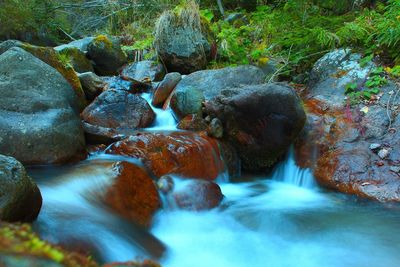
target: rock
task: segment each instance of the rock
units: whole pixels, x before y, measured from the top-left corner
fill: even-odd
[[[396,166],[391,166],[390,168],[390,172],[391,171],[395,173],[400,173],[400,167]]]
[[[158,107],[162,107],[164,103],[168,98],[177,85],[181,80],[181,75],[178,73],[174,72],[172,73],[168,73],[165,77],[163,81],[159,84],[154,93],[152,100],[152,105]]]
[[[208,125],[207,124],[203,118],[200,115],[196,114],[190,114],[192,115],[188,115],[185,117],[178,123],[177,128],[182,130],[193,131],[203,131],[207,130]]]
[[[156,187],[151,178],[143,169],[133,164],[126,162],[118,162],[113,165],[114,180],[113,184],[107,191],[105,198],[105,202],[115,211],[124,217],[129,219],[143,226],[149,227],[151,224],[152,218],[154,214],[161,206],[161,202]]]
[[[212,209],[218,206],[222,201],[224,197],[219,186],[213,182],[201,180],[186,180],[178,184],[180,185],[175,188],[172,197],[178,208],[188,210],[198,211],[203,210],[207,210]]]
[[[304,104],[308,114],[308,122],[296,145],[296,161],[303,168],[312,168],[316,178],[321,185],[341,192],[384,202],[389,201],[400,201],[400,180],[397,173],[391,171],[391,167],[397,164],[400,155],[400,151],[394,148],[400,147],[400,132],[388,130],[390,126],[395,129],[400,127],[400,118],[393,109],[391,114],[392,120],[391,124],[386,113],[385,103],[387,103],[390,92],[398,89],[389,81],[388,85],[381,87],[382,98],[375,103],[369,103],[367,113],[361,111],[360,107],[365,105],[344,106],[340,105],[332,105],[331,100],[324,100],[328,94],[320,89],[323,96],[314,93],[317,92],[310,87],[310,94],[306,96]],[[400,100],[394,100],[392,104],[392,108],[397,105]],[[333,90],[329,87],[325,87],[326,91]]]
[[[362,56],[359,54],[352,53],[350,49],[339,49],[332,52],[328,53],[316,62],[310,74],[310,79],[309,86],[311,95],[327,104],[331,107],[340,107],[344,106],[345,90],[347,84],[354,83],[361,87],[362,87],[367,79],[371,71],[375,66],[371,61],[364,66],[360,66],[360,61]]]
[[[116,75],[123,65],[127,63],[127,59],[126,56],[122,50],[118,39],[113,37],[109,37],[104,35],[99,35],[92,40],[92,42],[88,44],[87,49],[87,55],[90,59],[94,61],[95,65],[94,67],[96,71],[99,75],[105,76],[110,75]]]
[[[162,81],[165,75],[165,70],[162,64],[161,64],[157,62],[148,60],[144,60],[144,61],[135,62],[129,65],[123,69],[122,74],[123,75],[135,80],[140,81],[147,81],[145,80],[154,81]]]
[[[182,74],[188,74],[205,68],[211,56],[211,46],[206,36],[205,30],[205,25],[201,25],[200,16],[198,10],[198,6],[192,7],[192,11],[184,8],[181,12],[167,11],[163,13],[156,24],[155,47],[159,56],[169,72],[178,72]]]
[[[83,110],[87,104],[85,99],[85,95],[83,91],[78,77],[72,66],[69,64],[61,61],[58,53],[52,48],[46,47],[42,47],[34,46],[29,44],[14,40],[8,40],[0,44],[0,55],[8,50],[13,47],[17,47],[21,48],[30,53],[37,58],[46,63],[52,67],[60,73],[67,81],[71,86],[77,97],[77,99],[80,110]]]
[[[40,239],[40,237],[32,231],[31,226],[27,224],[11,224],[2,222],[0,225],[0,265],[10,267],[19,267],[23,266],[36,267],[46,267],[75,266],[96,267],[100,266],[89,256],[85,254],[81,254],[76,252],[68,251],[58,246],[51,244],[44,240]]]
[[[57,50],[56,50],[59,54],[62,59],[68,63],[71,64],[74,70],[79,73],[90,72],[94,72],[94,70],[92,64],[88,58],[86,56],[84,52],[75,47],[65,47],[65,48]]]
[[[79,78],[87,100],[92,101],[99,95],[102,93],[107,84],[106,82],[94,73],[92,72],[86,72],[78,75]]]
[[[152,260],[145,260],[142,262],[132,262],[114,263],[109,263],[102,266],[104,267],[161,267],[161,265],[156,262]]]
[[[272,84],[251,85],[223,90],[220,95],[212,99],[206,103],[205,112],[213,118],[217,118],[222,122],[224,131],[224,139],[236,148],[241,159],[243,168],[250,171],[259,171],[270,167],[284,154],[303,128],[306,118],[301,101],[292,87],[283,84],[276,83]]]
[[[225,168],[223,160],[221,158],[218,142],[202,133],[202,134],[187,132],[177,132],[168,134],[154,133],[140,133],[113,144],[106,151],[107,154],[121,155],[144,160],[144,164],[155,176],[160,177],[169,174],[175,174],[185,177],[209,180],[214,180]]]
[[[125,139],[127,136],[134,135],[137,131],[134,129],[109,128],[91,124],[86,122],[82,122],[82,123],[86,138],[86,141],[90,144],[109,144]]]
[[[37,186],[31,178],[27,174],[23,165],[14,158],[0,155],[0,217],[1,221],[7,221],[11,222],[18,221],[30,222],[36,219],[39,213],[42,203],[42,199],[41,194]]]
[[[139,96],[122,90],[106,90],[100,95],[82,112],[81,116],[84,121],[89,124],[106,128],[112,128],[118,130],[144,128],[152,124],[155,118],[155,114],[146,100]]]
[[[208,129],[208,134],[213,137],[218,138],[222,138],[223,136],[223,127],[222,122],[217,118],[213,118],[211,122]]]
[[[170,106],[174,113],[175,117],[178,121],[188,115],[196,115],[200,116],[202,111],[203,103],[205,100],[204,95],[201,91],[196,88],[192,88],[191,90],[176,91],[173,95],[170,102]]]
[[[385,159],[389,154],[391,152],[387,149],[381,149],[380,151],[379,149],[378,155],[381,159]]]
[[[253,85],[265,83],[265,76],[262,70],[257,67],[249,65],[242,65],[235,67],[228,67],[220,69],[208,70],[199,71],[186,76],[178,84],[176,87],[176,92],[190,90],[195,88],[204,93],[206,100],[208,100],[220,94],[223,89],[237,87],[241,85]]]
[[[25,164],[43,164],[60,163],[85,157],[85,142],[80,120],[78,114],[80,109],[77,97],[70,85],[59,72],[24,50],[20,48],[11,48],[0,56],[0,153],[14,157]]]
[[[81,39],[73,41],[67,44],[61,45],[54,48],[56,51],[60,51],[65,49],[66,48],[76,48],[80,50],[82,52],[86,54],[88,49],[88,45],[93,41],[94,37],[86,37]]]
[[[374,144],[370,144],[369,149],[373,151],[376,151],[381,148],[381,144],[373,143]]]

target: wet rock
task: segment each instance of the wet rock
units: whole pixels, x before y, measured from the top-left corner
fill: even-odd
[[[154,61],[146,60],[144,61],[135,62],[131,64],[130,64],[123,69],[122,74],[123,75],[135,80],[139,81],[143,81],[147,80],[152,81],[162,81],[165,75],[165,70],[162,64],[159,63]]]
[[[96,71],[99,75],[105,76],[110,75],[116,75],[123,65],[127,63],[127,59],[126,56],[122,50],[118,39],[113,37],[109,37],[104,35],[99,35],[90,42],[87,47],[87,55],[90,59],[94,61],[95,65],[94,67]]]
[[[214,180],[225,168],[224,163],[221,157],[217,141],[208,137],[203,133],[202,134],[186,132],[178,132],[169,134],[153,133],[141,133],[118,142],[112,144],[106,152],[108,154],[122,155],[140,159],[142,159],[145,165],[155,176],[160,177],[169,174],[176,174],[185,177],[195,178],[209,180]]]
[[[42,203],[42,199],[41,194],[37,186],[31,178],[27,174],[23,165],[14,158],[0,155],[0,217],[1,221],[7,221],[11,222],[18,221],[30,222],[36,219],[39,213]]]
[[[224,197],[219,186],[213,182],[201,180],[187,180],[175,188],[172,196],[178,208],[188,210],[198,211],[203,210],[207,210],[212,209],[218,206],[222,201]]]
[[[222,122],[224,131],[224,139],[236,148],[241,159],[243,168],[247,170],[256,171],[262,170],[271,167],[277,160],[281,156],[286,152],[290,145],[303,128],[306,119],[302,104],[294,89],[287,85],[275,83],[277,84],[248,85],[243,87],[227,89],[222,91],[220,96],[215,97],[206,103],[205,112],[214,118],[218,118]]]
[[[77,100],[80,110],[83,110],[87,104],[85,99],[85,95],[83,91],[78,77],[75,71],[70,64],[66,64],[66,62],[62,62],[59,55],[53,48],[47,47],[41,47],[32,45],[15,40],[8,40],[0,44],[0,55],[2,54],[11,48],[16,47],[21,48],[30,53],[37,58],[46,63],[52,67],[61,74],[70,85],[77,96]]]
[[[400,156],[400,152],[393,148],[400,147],[400,132],[388,129],[400,127],[400,119],[394,108],[400,100],[393,101],[390,107],[391,123],[388,118],[386,107],[389,92],[396,90],[396,86],[390,81],[387,85],[381,87],[382,98],[373,103],[368,103],[368,112],[362,112],[364,105],[354,105],[332,104],[332,99],[325,100],[331,92],[332,87],[327,86],[324,91],[320,84],[315,84],[319,89],[310,88],[310,92],[306,97],[304,104],[307,111],[308,122],[296,146],[296,160],[300,166],[312,168],[319,183],[334,190],[380,201],[400,201],[400,180],[397,174],[391,171],[391,167],[396,166]],[[343,60],[338,60],[336,64],[342,64]],[[331,66],[334,70],[334,61]]]
[[[126,162],[116,162],[113,167],[113,184],[107,191],[105,198],[105,202],[115,211],[124,217],[146,227],[150,226],[154,214],[161,206],[161,204],[157,189],[150,176],[146,172],[145,170],[133,164]]]
[[[208,134],[213,137],[218,138],[222,138],[223,136],[223,127],[222,122],[217,118],[213,118],[208,128]]]
[[[98,76],[95,73],[91,72],[84,72],[86,73],[82,73],[78,76],[82,85],[82,87],[86,96],[86,99],[90,101],[94,100],[97,96],[101,94],[105,88],[107,84]]]
[[[25,164],[42,164],[59,163],[85,157],[85,140],[79,117],[79,103],[76,95],[69,84],[60,73],[31,54],[20,48],[11,48],[0,56],[0,153],[14,157]]]
[[[179,120],[189,115],[196,115],[201,116],[203,104],[205,100],[204,95],[201,91],[196,88],[192,88],[191,90],[176,91],[172,97],[170,102],[170,106],[174,113],[175,119]]]
[[[178,123],[177,128],[182,130],[193,131],[206,131],[208,126],[205,120],[203,119],[201,115],[195,114],[190,114],[192,115],[188,115],[185,117]]]
[[[400,167],[396,166],[391,166],[390,168],[390,172],[391,171],[395,173],[400,173]]]
[[[350,49],[340,49],[332,52],[328,53],[316,62],[310,74],[310,81],[309,83],[310,93],[315,98],[324,102],[332,107],[341,107],[344,103],[346,84],[355,83],[358,87],[362,87],[366,81],[371,71],[375,66],[371,61],[364,66],[361,66],[360,61],[362,58],[361,54],[352,53]]]
[[[122,90],[106,90],[94,100],[92,104],[87,107],[82,113],[81,116],[84,121],[89,124],[106,128],[112,128],[118,130],[143,128],[151,125],[155,118],[155,114],[146,100],[139,96]]]
[[[156,26],[155,47],[159,56],[169,72],[178,72],[182,74],[188,74],[205,68],[210,58],[211,50],[211,45],[204,30],[206,25],[201,25],[199,13],[185,9],[180,12],[168,11],[164,12],[159,19]]]
[[[57,50],[56,50],[59,54],[63,61],[67,62],[72,65],[73,69],[77,72],[79,73],[90,72],[94,72],[94,70],[92,64],[88,58],[86,56],[84,52],[75,47],[65,47],[65,48]]]
[[[174,72],[172,73],[168,73],[165,77],[163,81],[158,85],[154,93],[152,100],[152,105],[158,107],[162,107],[176,86],[181,80],[181,75],[178,73]]]

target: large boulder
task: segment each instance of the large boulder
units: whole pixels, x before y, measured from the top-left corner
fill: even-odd
[[[59,54],[62,60],[66,62],[67,63],[71,64],[74,70],[79,73],[90,72],[94,72],[94,69],[92,64],[88,58],[87,58],[85,53],[75,47],[65,47],[65,48],[57,50],[56,50]]]
[[[223,89],[235,87],[242,85],[251,85],[260,84],[265,81],[265,76],[262,70],[258,67],[247,65],[242,65],[244,66],[232,67],[215,70],[206,70],[193,73],[183,78],[176,87],[171,99],[171,106],[177,118],[181,119],[190,114],[198,112],[201,110],[201,105],[204,100],[208,100],[219,95]]]
[[[333,107],[339,107],[344,103],[346,86],[353,83],[360,87],[366,82],[372,69],[376,67],[372,61],[365,64],[361,64],[362,55],[356,53],[352,53],[350,49],[338,49],[326,54],[316,62],[310,74],[310,81],[308,86],[310,89],[310,95],[314,96],[314,98],[318,99]]]
[[[156,116],[150,105],[148,104],[146,100],[138,95],[122,90],[106,90],[101,94],[82,112],[81,116],[84,121],[89,124],[106,128],[121,130],[144,128],[152,124]]]
[[[81,158],[85,156],[85,140],[79,117],[79,105],[76,95],[70,85],[59,72],[21,48],[11,48],[0,56],[0,153],[11,156],[26,164],[38,164],[61,163],[77,157]]]
[[[41,60],[49,65],[59,72],[68,82],[71,86],[77,97],[77,100],[79,104],[79,107],[82,111],[86,105],[85,95],[83,91],[77,74],[71,64],[63,59],[57,51],[50,47],[41,47],[32,45],[15,40],[9,40],[4,42],[0,43],[0,55],[8,50],[13,47],[17,47],[21,48],[30,53]]]
[[[94,67],[97,73],[104,76],[109,75],[116,75],[123,65],[127,63],[127,58],[124,52],[122,51],[120,43],[118,39],[113,37],[109,37],[104,35],[99,35],[90,42],[87,47],[87,55],[90,59],[94,61],[95,65]]]
[[[37,186],[31,178],[27,174],[23,165],[14,158],[0,155],[0,220],[13,222],[18,221],[30,222],[36,219],[39,213],[42,203],[42,199],[41,194]]]
[[[336,87],[338,83],[355,82],[360,91],[367,90],[365,82],[371,79],[371,75],[376,77],[376,73],[371,72],[372,65],[365,67],[361,67],[357,60],[347,64],[342,78],[330,74],[343,69],[343,60],[330,61],[329,68],[321,68],[321,63],[330,58],[335,58],[339,51],[335,51],[323,57],[313,69],[326,74],[321,78],[314,80],[304,102],[308,118],[306,126],[296,145],[296,155],[297,163],[302,167],[312,168],[319,183],[327,187],[346,193],[381,201],[400,201],[400,150],[400,119],[399,114],[400,100],[393,95],[399,91],[398,85],[388,79],[386,84],[377,85],[381,92],[372,99],[361,99],[352,102],[344,101],[344,88]],[[360,57],[356,54],[351,54],[346,56],[348,60]],[[329,97],[336,90],[335,97]]]
[[[148,60],[143,60],[145,61],[140,61],[129,64],[126,68],[123,69],[122,74],[122,75],[138,81],[143,81],[147,80],[152,81],[160,81],[164,78],[165,74],[165,70],[162,64],[161,64],[157,62]]]
[[[172,92],[175,88],[177,84],[181,81],[182,77],[179,73],[173,72],[167,74],[162,82],[160,82],[155,91],[153,95],[152,101],[152,105],[158,107],[162,107]]]
[[[125,162],[116,162],[113,167],[113,183],[111,187],[107,189],[105,196],[105,201],[112,209],[126,218],[132,220],[138,224],[147,227],[151,225],[152,218],[154,214],[161,206],[161,201],[158,194],[157,188],[148,174],[141,168],[131,163]]]
[[[302,103],[293,88],[284,84],[274,83],[272,84],[250,85],[242,87],[223,90],[220,95],[206,102],[205,111],[211,118],[218,118],[223,126],[223,138],[236,148],[241,159],[243,168],[252,171],[259,171],[271,167],[286,151],[303,128],[306,118]]]
[[[160,177],[167,174],[175,174],[185,177],[209,180],[215,180],[225,169],[218,142],[214,139],[210,138],[203,133],[202,134],[186,132],[178,132],[170,134],[152,133],[140,133],[113,144],[106,150],[107,154],[121,155],[139,159],[142,159],[145,165],[155,176]]]
[[[182,74],[188,74],[200,70],[205,69],[212,52],[210,43],[207,39],[205,31],[201,24],[200,17],[197,6],[193,7],[184,8],[180,11],[167,11],[162,14],[158,21],[156,26],[155,45],[158,54],[164,64],[169,72],[178,72]]]
[[[92,101],[99,95],[101,94],[107,85],[107,84],[103,79],[92,72],[87,72],[79,74],[79,78],[87,100]]]

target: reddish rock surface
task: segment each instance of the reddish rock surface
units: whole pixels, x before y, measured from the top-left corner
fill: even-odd
[[[177,128],[179,129],[191,131],[206,131],[208,126],[205,120],[200,115],[196,114],[190,114],[186,116],[178,123]]]
[[[161,204],[157,189],[151,178],[145,170],[133,164],[126,162],[116,162],[113,167],[113,171],[115,175],[113,185],[108,190],[105,196],[105,201],[111,208],[124,217],[134,221],[139,224],[145,226],[150,226],[153,214],[161,207]]]
[[[210,180],[214,180],[224,169],[224,164],[221,158],[218,143],[215,139],[209,137],[204,133],[177,132],[169,134],[153,133],[141,133],[118,142],[112,144],[106,153],[122,155],[137,158],[143,159],[145,165],[152,173],[158,177],[168,174],[177,174],[186,177]]]
[[[216,207],[220,204],[224,197],[218,184],[209,181],[199,180],[191,180],[186,183],[181,187],[174,191],[173,196],[174,201],[178,207],[182,209],[199,211],[200,210],[208,210]]]

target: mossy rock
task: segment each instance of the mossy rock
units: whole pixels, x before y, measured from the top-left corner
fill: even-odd
[[[71,64],[75,71],[79,73],[91,72],[95,72],[91,62],[90,61],[82,51],[75,47],[66,47],[58,51],[60,57],[62,62],[66,64]]]
[[[32,45],[15,40],[9,40],[0,44],[0,55],[9,49],[13,47],[17,47],[21,48],[35,56],[55,69],[61,74],[72,87],[76,94],[78,99],[80,110],[83,110],[87,105],[84,92],[81,85],[80,81],[73,67],[67,62],[63,61],[59,55],[53,48],[47,47],[41,47]]]
[[[58,246],[53,245],[39,238],[37,234],[34,233],[29,224],[10,224],[1,222],[0,225],[0,266],[68,266],[97,267],[99,265],[86,255],[83,255],[78,253],[65,250]]]

